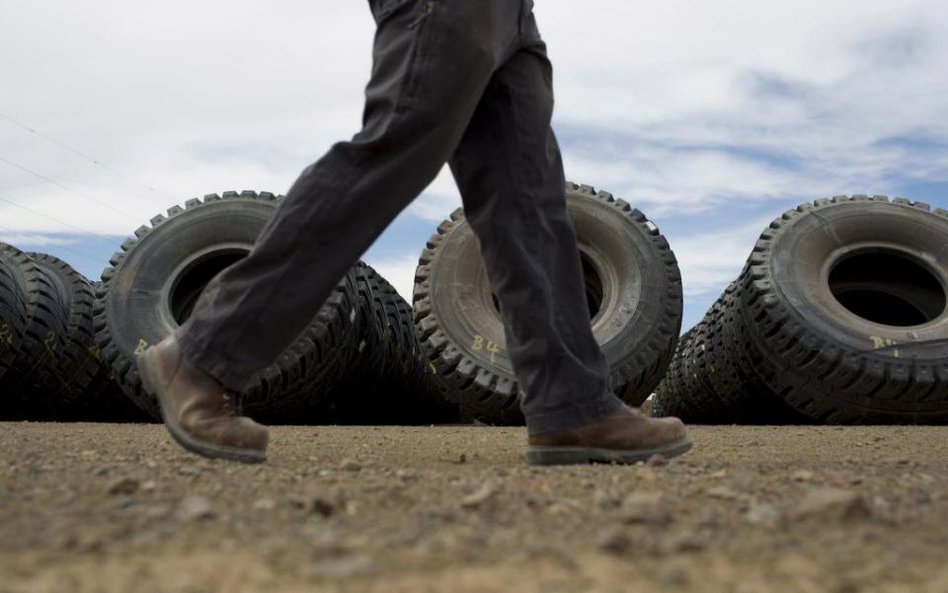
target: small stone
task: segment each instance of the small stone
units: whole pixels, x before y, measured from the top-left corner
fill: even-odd
[[[194,476],[198,475],[202,472],[199,467],[189,465],[185,465],[178,468],[177,472],[181,475],[188,476]]]
[[[607,552],[615,554],[622,554],[628,552],[632,547],[632,540],[626,531],[619,528],[612,527],[605,530],[596,537],[596,545],[601,549]]]
[[[916,489],[911,492],[913,502],[917,504],[928,504],[932,502],[932,497],[929,491],[922,489]]]
[[[686,531],[676,535],[670,542],[670,547],[672,551],[679,552],[699,552],[703,550],[707,547],[707,541],[702,537],[696,533],[690,531]]]
[[[668,465],[669,461],[666,457],[660,454],[654,454],[647,459],[646,465],[650,467],[660,467]]]
[[[465,464],[467,461],[467,457],[465,453],[461,453],[458,457],[455,463],[460,464]]]
[[[821,518],[825,519],[850,520],[868,518],[871,512],[864,498],[859,494],[853,491],[836,488],[818,488],[809,492],[793,511],[792,516],[797,519]]]
[[[794,481],[799,482],[807,482],[811,481],[814,477],[814,472],[807,470],[798,470],[793,473],[791,477]]]
[[[413,481],[418,479],[418,476],[416,472],[410,469],[400,469],[396,471],[396,477],[405,482]]]
[[[777,524],[781,517],[780,512],[773,506],[769,504],[758,504],[751,507],[745,515],[746,520],[753,525],[767,525],[771,526]]]
[[[324,517],[329,517],[345,506],[345,502],[340,492],[334,489],[327,489],[319,484],[315,484],[308,487],[302,496],[295,499],[294,503],[303,508],[307,513],[318,514]]]
[[[152,480],[148,480],[143,483],[141,487],[143,491],[148,492],[154,491],[156,488],[156,482]]]
[[[715,478],[723,478],[727,476],[727,472],[724,468],[719,470],[715,471],[710,474],[710,477]]]
[[[655,525],[665,525],[671,521],[671,515],[667,507],[664,496],[661,492],[636,492],[629,495],[622,503],[621,517],[625,523],[643,523]]]
[[[739,497],[738,493],[729,487],[725,486],[711,487],[707,492],[710,497],[726,500],[733,500]]]
[[[217,514],[213,507],[212,502],[206,497],[199,495],[187,495],[180,503],[178,507],[178,515],[180,519],[187,522],[194,521],[209,520],[215,518]]]
[[[276,505],[275,501],[271,499],[267,499],[259,499],[254,502],[253,508],[258,511],[270,511],[274,509]]]
[[[356,461],[352,459],[344,459],[341,463],[339,467],[340,470],[348,472],[360,472],[363,466]]]
[[[110,495],[130,495],[135,493],[140,487],[140,482],[136,479],[127,477],[116,480],[107,487],[107,493]]]
[[[463,508],[475,508],[479,507],[493,497],[496,493],[495,487],[489,483],[484,483],[479,489],[463,498],[460,503]]]

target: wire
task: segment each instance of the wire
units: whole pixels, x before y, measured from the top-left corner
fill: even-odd
[[[0,155],[0,161],[4,162],[12,166],[30,174],[38,178],[61,188],[82,198],[109,209],[115,212],[123,215],[137,222],[141,218],[126,211],[117,208],[103,201],[75,190],[55,180],[27,168]]]
[[[30,208],[0,196],[0,201],[36,215],[47,219],[69,228],[77,230],[84,235],[95,235],[95,234],[87,230],[49,215]]]
[[[16,120],[7,115],[0,113],[0,118],[37,136],[59,147],[64,150],[80,157],[100,167],[125,180],[136,184],[146,188],[150,191],[167,199],[173,199],[165,192],[160,191],[149,184],[127,174],[86,153],[72,147],[59,140],[41,132],[33,127]]]

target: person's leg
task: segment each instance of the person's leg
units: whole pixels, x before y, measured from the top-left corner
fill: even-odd
[[[481,254],[504,320],[506,345],[522,393],[521,406],[531,433],[570,428],[610,414],[623,404],[610,391],[608,365],[592,335],[577,243],[566,211],[563,169],[557,143],[549,124],[552,110],[551,70],[541,45],[520,50],[493,77],[450,164],[462,195],[466,218],[480,241]]]
[[[531,463],[572,463],[594,461],[632,462],[658,453],[670,456],[684,452],[691,444],[679,420],[653,421],[626,407],[610,390],[608,365],[592,333],[578,249],[566,208],[565,181],[559,148],[550,126],[553,106],[552,69],[530,13],[524,19],[522,47],[494,74],[450,163],[460,189],[467,219],[479,240],[482,256],[503,316],[507,350],[521,390],[521,405],[531,437]]]
[[[270,364],[312,320],[338,280],[390,222],[430,182],[455,149],[489,79],[517,39],[520,3],[507,0],[472,0],[445,2],[425,0],[372,0],[377,23],[371,80],[367,87],[363,130],[350,141],[336,144],[323,158],[305,170],[294,184],[248,256],[219,275],[206,288],[189,320],[173,335],[140,356],[139,366],[147,389],[159,399],[168,428],[181,444],[198,454],[259,461],[266,446],[266,430],[233,417],[224,395],[225,390],[242,391],[255,373]]]

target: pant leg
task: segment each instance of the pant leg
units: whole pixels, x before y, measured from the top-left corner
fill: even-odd
[[[507,351],[521,389],[521,406],[531,433],[568,429],[604,417],[623,405],[610,391],[608,365],[592,334],[576,240],[566,209],[563,167],[557,143],[550,126],[553,104],[551,67],[538,35],[533,28],[523,47],[494,74],[450,164],[460,187],[467,219],[478,238],[485,266],[500,306],[505,327]]]
[[[338,143],[320,160],[306,169],[295,182],[248,257],[224,271],[207,286],[188,322],[177,333],[187,359],[233,389],[243,390],[256,372],[271,364],[311,322],[336,283],[400,211],[426,187],[454,151],[489,79],[518,35],[519,3],[502,0],[457,0],[450,2],[423,0],[394,0],[373,5],[378,26],[373,51],[373,71],[367,88],[363,128],[351,141]]]

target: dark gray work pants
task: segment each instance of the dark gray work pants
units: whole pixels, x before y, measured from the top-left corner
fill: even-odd
[[[599,419],[615,411],[622,403],[609,391],[608,366],[591,332],[575,237],[566,213],[562,161],[550,124],[553,105],[551,67],[533,17],[532,0],[370,0],[377,23],[371,79],[367,87],[363,129],[351,141],[338,143],[321,159],[301,173],[248,257],[221,273],[206,289],[192,316],[178,334],[187,359],[233,389],[241,390],[255,373],[273,362],[312,319],[339,279],[395,217],[431,182],[447,160],[460,189],[466,215],[480,242],[484,262],[503,313],[508,352],[524,395],[521,404],[531,433],[568,429]]]

